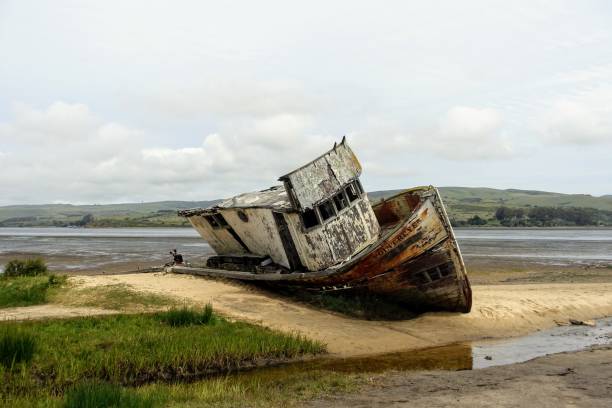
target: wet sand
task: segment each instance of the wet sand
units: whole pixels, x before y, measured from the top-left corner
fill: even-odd
[[[145,274],[105,275],[72,277],[72,281],[83,287],[116,284],[127,284],[137,290],[167,295],[189,303],[202,304],[212,302],[216,310],[229,317],[259,323],[275,329],[300,333],[326,343],[331,354],[342,357],[385,353],[479,339],[512,337],[555,326],[557,321],[565,322],[569,319],[588,319],[612,316],[612,283],[489,285],[474,285],[474,307],[470,314],[444,313],[428,313],[413,319],[401,321],[366,321],[312,308],[303,304],[282,299],[247,285],[190,276],[158,273]]]
[[[539,358],[523,363],[469,371],[435,371],[388,373],[372,377],[367,386],[349,395],[338,395],[305,403],[305,407],[429,407],[529,407],[612,407],[612,345],[580,352],[556,354]]]

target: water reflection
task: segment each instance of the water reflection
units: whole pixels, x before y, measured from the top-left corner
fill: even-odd
[[[577,351],[596,345],[612,344],[612,317],[598,321],[596,327],[580,326],[559,327],[519,338],[485,342],[463,343],[364,357],[342,358],[323,358],[281,366],[257,369],[236,374],[237,379],[245,377],[270,380],[299,372],[318,371],[328,371],[344,373],[379,373],[392,370],[405,371],[447,370],[452,371],[477,369],[523,362],[535,358],[555,353]]]

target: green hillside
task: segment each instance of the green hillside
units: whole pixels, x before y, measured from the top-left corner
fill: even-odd
[[[93,218],[93,222],[88,222],[87,226],[98,227],[117,227],[128,226],[132,227],[153,226],[174,226],[189,225],[186,220],[176,215],[177,209],[204,207],[214,204],[216,200],[211,201],[167,201],[143,203],[133,203],[98,205],[49,204],[45,205],[20,205],[0,207],[0,226],[56,226],[77,225],[90,214]]]
[[[525,214],[524,219],[535,208],[543,211],[556,209],[552,215],[548,214],[541,215],[549,225],[573,225],[552,220],[555,216],[565,217],[569,211],[585,212],[587,216],[593,218],[596,224],[612,225],[612,195],[597,197],[584,194],[565,194],[549,192],[510,189],[506,190],[487,188],[454,187],[440,187],[440,192],[449,212],[450,217],[456,225],[463,225],[476,216],[480,219],[487,221],[486,225],[500,225],[500,220],[495,218],[496,212],[501,207],[512,209],[509,213],[516,220],[517,208]],[[84,225],[95,227],[187,226],[186,220],[176,215],[176,209],[204,207],[214,204],[218,200],[208,201],[171,201],[99,205],[76,205],[64,204],[0,206],[0,226],[51,226]],[[402,190],[386,190],[369,193],[370,200],[376,201],[394,194]],[[540,225],[541,223],[526,223],[525,225]],[[568,209],[559,213],[560,209]],[[523,225],[519,222],[511,224]]]
[[[553,208],[563,208],[594,209],[601,222],[607,225],[612,221],[612,195],[597,197],[585,194],[566,194],[550,192],[512,189],[503,190],[490,188],[452,187],[440,187],[439,191],[446,206],[450,217],[459,224],[475,216],[496,224],[494,220],[496,211],[501,207],[506,207],[514,209],[522,209],[527,212],[531,209],[538,207]],[[368,193],[369,197],[374,201],[390,196],[402,190],[388,190]]]

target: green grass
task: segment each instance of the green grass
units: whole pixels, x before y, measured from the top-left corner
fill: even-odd
[[[292,370],[279,376],[261,375],[257,371],[243,375],[218,377],[186,383],[157,383],[136,387],[109,387],[110,391],[102,391],[90,382],[69,389],[64,395],[35,390],[31,394],[20,396],[6,395],[6,406],[17,407],[61,407],[86,406],[87,401],[116,401],[119,394],[121,407],[241,407],[281,407],[285,408],[297,406],[303,401],[336,393],[343,393],[355,390],[363,383],[369,382],[365,375],[342,373],[324,370]],[[101,393],[111,393],[115,395],[107,399]],[[81,405],[72,405],[74,401]],[[110,405],[97,405],[106,407]]]
[[[16,325],[36,338],[37,350],[29,364],[14,372],[9,372],[0,368],[0,394],[14,397],[30,395],[36,391],[45,395],[61,394],[74,385],[83,381],[104,382],[120,385],[135,385],[158,381],[171,381],[197,378],[215,373],[222,373],[256,365],[264,361],[292,359],[309,354],[317,354],[325,351],[325,347],[320,343],[308,340],[298,335],[286,334],[242,322],[229,322],[215,315],[214,324],[173,327],[161,322],[156,314],[144,315],[122,315],[19,323],[9,322],[0,324],[10,330]]]
[[[46,274],[48,271],[46,264],[42,258],[32,258],[23,260],[15,259],[10,261],[5,265],[4,270],[4,277],[32,276],[36,276]]]
[[[136,312],[164,307],[177,305],[177,300],[169,296],[152,293],[137,291],[125,284],[115,284],[111,285],[82,288],[72,286],[65,288],[61,291],[54,292],[50,300],[56,303],[71,306],[77,306],[96,307],[121,311]]]
[[[31,333],[21,330],[17,325],[0,327],[0,364],[6,369],[10,370],[17,364],[30,361],[34,355],[35,347],[35,338]]]
[[[210,303],[205,306],[203,310],[199,310],[185,306],[181,308],[173,308],[166,311],[157,313],[156,317],[162,322],[173,327],[195,325],[204,325],[214,323],[212,306]]]
[[[46,303],[51,295],[64,284],[66,278],[62,276],[51,275],[41,276],[0,277],[0,308],[26,306]]]
[[[104,408],[108,407],[133,408],[147,408],[156,406],[156,400],[152,398],[148,398],[136,393],[132,390],[124,388],[120,386],[106,383],[90,382],[78,384],[69,389],[65,396],[65,408]]]
[[[279,375],[270,375],[254,372],[243,375],[222,377],[188,384],[177,384],[173,385],[157,384],[142,387],[139,391],[148,396],[165,396],[164,406],[173,407],[288,407],[298,406],[300,402],[334,393],[347,392],[356,389],[359,383],[364,381],[364,376],[323,370],[297,370],[288,372],[283,372]]]

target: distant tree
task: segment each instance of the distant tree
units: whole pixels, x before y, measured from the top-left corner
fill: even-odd
[[[474,215],[474,216],[468,219],[467,222],[470,225],[483,225],[487,224],[487,221],[477,215]]]
[[[94,221],[94,217],[92,214],[88,213],[89,214],[84,215],[81,220],[76,222],[74,225],[81,226],[85,226],[93,222]]]
[[[495,218],[500,221],[501,221],[507,218],[507,216],[509,208],[508,208],[504,206],[497,208],[497,209],[495,213]]]

